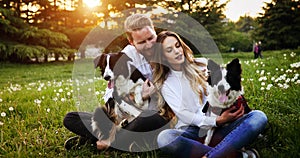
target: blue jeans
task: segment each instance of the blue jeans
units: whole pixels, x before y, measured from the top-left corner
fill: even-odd
[[[243,147],[250,144],[264,129],[267,123],[267,117],[262,111],[254,110],[233,122],[225,126],[220,127],[216,128],[210,144],[207,146],[203,144],[204,137],[199,137],[199,127],[194,126],[190,126],[185,129],[168,129],[163,131],[159,134],[157,139],[158,145],[163,152],[173,155],[174,157],[187,158],[200,158],[205,155],[209,158],[216,158],[229,156],[232,157]]]

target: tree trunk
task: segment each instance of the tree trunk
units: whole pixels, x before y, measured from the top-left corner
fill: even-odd
[[[48,55],[46,53],[44,56],[44,61],[45,63],[48,62]]]

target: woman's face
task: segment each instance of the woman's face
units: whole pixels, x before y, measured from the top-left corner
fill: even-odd
[[[183,49],[181,45],[178,40],[174,37],[173,36],[169,36],[163,41],[162,45],[163,49],[163,55],[164,55],[163,59],[167,61],[172,68],[173,69],[179,71],[181,70],[181,64],[184,63],[185,57],[183,51]]]

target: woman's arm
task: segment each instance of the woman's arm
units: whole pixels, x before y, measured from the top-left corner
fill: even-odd
[[[174,88],[174,85],[165,85],[162,89],[162,95],[179,120],[184,123],[188,125],[194,125],[200,127],[212,127],[216,126],[216,117],[209,117],[202,114],[200,106],[194,105],[184,105],[186,104],[183,98],[180,90],[176,90],[176,88]],[[191,97],[186,99],[196,99],[191,96]],[[221,121],[223,120],[222,118]]]

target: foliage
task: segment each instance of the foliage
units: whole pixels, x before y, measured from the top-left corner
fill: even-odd
[[[260,26],[257,30],[257,34],[256,41],[260,40],[263,41],[263,47],[267,49],[276,50],[276,49],[293,48],[297,48],[300,44],[300,38],[299,40],[300,34],[300,2],[295,0],[274,0],[268,4],[267,2],[267,7],[264,8],[265,12],[258,20]]]
[[[70,111],[76,111],[79,107],[74,98],[77,90],[72,85],[77,84],[84,88],[90,86],[95,88],[88,89],[87,93],[91,96],[97,96],[100,103],[107,83],[101,78],[99,78],[99,73],[93,74],[93,77],[80,82],[72,80],[72,71],[74,68],[74,63],[36,64],[27,65],[4,63],[0,63],[0,143],[0,157],[117,157],[140,157],[144,158],[153,157],[168,157],[159,151],[155,151],[143,153],[130,153],[113,150],[109,150],[98,152],[87,146],[83,146],[80,150],[66,151],[63,146],[64,141],[68,138],[75,135],[70,132],[62,125],[62,121],[65,114]],[[264,58],[253,60],[253,52],[231,53],[221,54],[225,63],[237,57],[240,59],[242,66],[242,83],[244,87],[246,97],[251,108],[264,111],[268,117],[269,123],[268,130],[251,145],[257,149],[262,157],[267,158],[280,157],[278,158],[295,157],[300,157],[299,152],[300,142],[298,138],[300,129],[299,99],[299,86],[300,50],[283,50],[279,51],[263,51]],[[90,74],[79,74],[84,77]],[[87,70],[86,66],[81,69]]]
[[[17,12],[13,11],[14,10],[8,9],[0,8],[0,14],[2,18],[0,18],[0,29],[3,33],[2,37],[5,37],[1,41],[1,47],[0,51],[2,56],[1,56],[0,60],[6,60],[14,62],[31,62],[31,58],[36,58],[36,61],[39,61],[38,58],[47,56],[51,53],[50,49],[64,48],[65,52],[59,54],[74,54],[75,50],[67,50],[69,46],[67,44],[69,41],[68,37],[64,34],[48,30],[49,29],[39,29],[36,27],[31,27],[20,18],[18,16]]]

